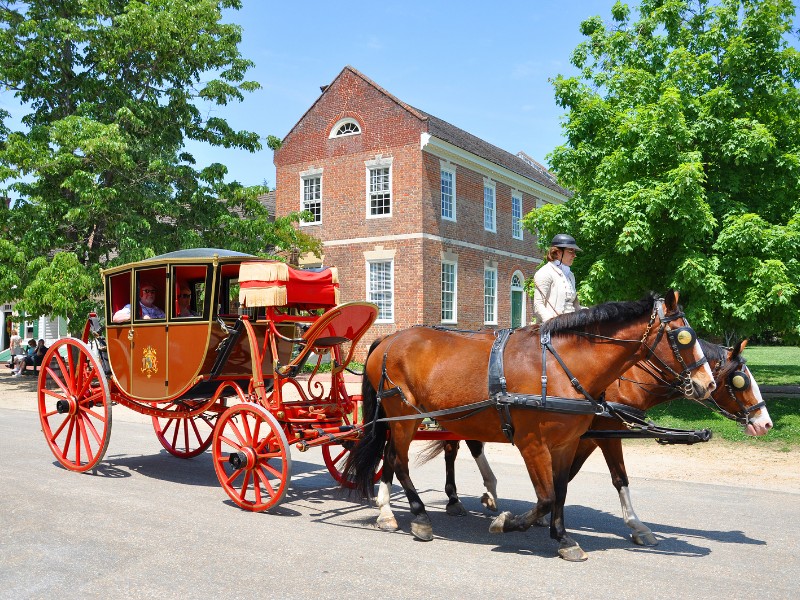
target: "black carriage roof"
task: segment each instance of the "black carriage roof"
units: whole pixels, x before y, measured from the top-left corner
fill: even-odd
[[[221,257],[232,257],[257,258],[253,255],[224,249],[208,248],[194,248],[190,249],[180,250],[164,254],[147,259],[141,262],[170,260],[171,259],[193,259],[204,258],[209,259],[215,256]]]
[[[222,262],[237,262],[237,260],[252,259],[258,259],[258,257],[248,254],[224,249],[210,248],[193,248],[166,253],[161,255],[122,265],[102,270],[103,276],[109,276],[131,268],[142,267],[149,267],[159,263],[167,263],[172,262],[183,263],[197,261],[206,263],[216,259]]]

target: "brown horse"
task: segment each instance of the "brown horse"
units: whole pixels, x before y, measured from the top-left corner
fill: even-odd
[[[742,355],[748,341],[741,342],[732,349],[698,340],[715,376],[716,388],[709,399],[701,402],[712,410],[740,423],[747,435],[756,436],[766,435],[773,425],[757,384]],[[665,374],[661,366],[651,360],[636,364],[605,391],[606,402],[620,404],[632,414],[681,397],[675,381]],[[632,531],[632,540],[637,544],[650,546],[658,544],[655,536],[638,518],[632,506],[629,488],[629,481],[624,462],[622,440],[618,438],[588,437],[580,440],[570,472],[570,481],[575,477],[594,450],[600,448],[610,471],[612,482],[619,495],[624,521]],[[447,513],[453,515],[467,514],[458,497],[455,482],[454,467],[459,441],[448,441],[434,444],[425,454],[424,460],[428,460],[444,450],[446,467],[445,491],[448,497]],[[490,510],[497,510],[496,479],[486,459],[482,442],[467,440],[467,444],[482,474],[486,491],[480,501]],[[620,418],[606,415],[595,416],[588,433],[600,436],[605,432],[619,431],[623,424]],[[536,525],[547,525],[540,518]]]
[[[374,495],[373,476],[382,458],[383,468],[377,500],[380,511],[378,526],[383,529],[398,529],[389,504],[391,484],[396,472],[413,512],[412,532],[419,540],[432,540],[431,521],[408,473],[408,450],[421,419],[431,415],[456,436],[488,442],[513,442],[520,451],[539,500],[533,509],[520,516],[500,515],[491,526],[490,531],[526,530],[541,516],[551,513],[550,536],[559,542],[559,555],[568,560],[586,560],[586,554],[566,532],[563,512],[571,466],[582,434],[587,430],[599,405],[594,399],[632,365],[662,346],[674,352],[668,364],[681,372],[685,393],[697,399],[706,398],[716,385],[702,351],[677,304],[677,294],[671,291],[663,300],[652,296],[636,302],[611,302],[555,318],[542,325],[515,330],[500,353],[506,359],[497,376],[497,363],[490,364],[494,343],[483,336],[472,337],[422,326],[401,331],[375,342],[366,361],[362,385],[364,418],[374,415],[369,431],[354,447],[345,466],[345,475],[366,497]],[[500,381],[501,392],[491,392]]]

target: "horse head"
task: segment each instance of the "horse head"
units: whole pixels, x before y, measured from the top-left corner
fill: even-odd
[[[649,327],[642,339],[643,345],[647,347],[646,360],[654,358],[660,361],[661,367],[672,375],[680,385],[680,392],[689,399],[700,400],[708,398],[716,387],[715,381],[707,359],[700,345],[696,334],[689,324],[678,302],[680,294],[672,289],[662,298],[656,298]]]
[[[757,383],[751,373],[742,354],[747,344],[746,338],[731,348],[707,344],[703,345],[710,362],[714,365],[714,371],[717,388],[707,402],[715,409],[723,415],[742,424],[748,436],[763,436],[774,427]]]

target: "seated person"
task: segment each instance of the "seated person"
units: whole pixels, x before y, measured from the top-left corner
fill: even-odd
[[[43,360],[48,348],[45,344],[45,339],[39,339],[35,352],[34,361],[34,366],[39,366],[42,364]]]
[[[17,355],[14,359],[14,363],[15,365],[13,373],[13,377],[21,376],[28,365],[33,366],[37,344],[35,339],[29,339],[25,354]]]
[[[161,319],[165,318],[165,312],[154,304],[156,291],[152,284],[141,282],[139,288],[139,306],[142,319]],[[112,318],[112,322],[117,323],[128,321],[131,319],[131,304],[126,304],[123,308],[115,312]]]
[[[191,301],[191,290],[187,284],[181,283],[179,287],[178,300],[178,306],[177,317],[195,317],[199,315],[190,309]]]

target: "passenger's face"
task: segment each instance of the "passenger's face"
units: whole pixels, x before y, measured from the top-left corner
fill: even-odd
[[[190,303],[191,295],[190,289],[186,288],[180,290],[179,295],[178,302],[179,300],[179,306],[183,308],[188,308]]]
[[[144,286],[140,292],[140,300],[143,305],[149,307],[153,306],[155,300],[155,296],[156,290],[151,286]]]

